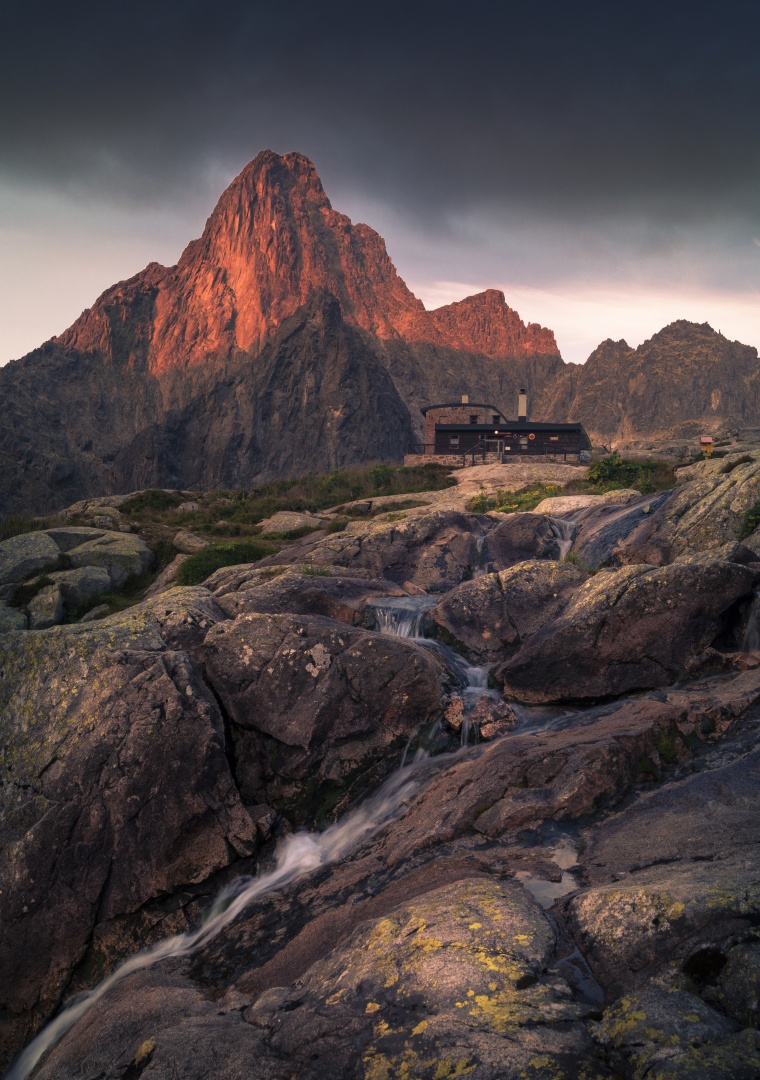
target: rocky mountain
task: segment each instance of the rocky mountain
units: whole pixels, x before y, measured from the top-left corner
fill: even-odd
[[[624,341],[604,340],[583,365],[566,365],[559,378],[547,388],[539,406],[544,416],[567,417],[582,421],[600,442],[631,444],[637,441],[695,437],[702,433],[714,434],[730,426],[755,426],[760,406],[760,365],[756,349],[728,339],[708,325],[679,320],[667,326],[634,350]]]
[[[200,239],[189,245],[174,268],[152,264],[134,278],[111,287],[66,332],[0,372],[5,421],[0,439],[0,512],[23,507],[56,508],[78,497],[149,485],[252,485],[295,471],[315,471],[359,461],[399,458],[421,430],[419,407],[435,399],[475,391],[497,401],[512,401],[522,384],[537,392],[564,367],[551,331],[534,324],[525,325],[495,289],[428,313],[397,274],[380,236],[366,225],[355,225],[332,208],[312,163],[300,154],[277,155],[266,150],[250,163],[222,195]]]
[[[153,263],[136,276],[107,290],[69,329],[20,360],[0,369],[0,512],[56,509],[84,497],[148,486],[252,486],[285,475],[374,460],[399,460],[410,441],[422,439],[421,405],[470,394],[511,412],[520,386],[528,389],[535,419],[583,420],[593,437],[604,442],[680,432],[690,437],[703,425],[744,424],[758,408],[757,351],[726,340],[706,326],[677,322],[634,351],[623,342],[604,342],[584,366],[564,364],[551,329],[524,323],[496,289],[427,312],[399,276],[379,235],[367,225],[355,224],[332,208],[312,163],[301,154],[260,153],[224,191],[200,238],[189,244],[174,268]]]

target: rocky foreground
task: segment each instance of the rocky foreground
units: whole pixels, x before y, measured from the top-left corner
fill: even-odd
[[[0,1025],[4,1058],[8,1061],[61,1006],[146,946],[197,929],[217,893],[230,888],[205,938],[116,982],[48,1049],[33,1075],[42,1078],[417,1078],[755,1078],[760,1076],[760,869],[758,855],[760,640],[755,590],[760,584],[760,534],[738,538],[746,510],[760,499],[760,452],[691,466],[673,493],[547,501],[530,514],[474,514],[435,504],[317,535],[256,564],[220,569],[200,587],[171,588],[109,619],[0,634],[2,817],[0,824]],[[298,836],[338,821],[319,837]]]

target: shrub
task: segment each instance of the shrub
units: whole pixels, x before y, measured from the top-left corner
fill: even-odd
[[[276,551],[274,547],[259,539],[249,539],[244,541],[216,544],[212,545],[191,556],[180,566],[177,578],[177,584],[186,586],[199,584],[204,581],[213,573],[222,567],[258,561]]]
[[[738,539],[741,540],[750,535],[754,530],[760,526],[760,500],[749,507],[744,516],[739,530]]]
[[[326,532],[330,534],[343,531],[349,523],[349,519],[344,517],[340,518],[337,518],[330,522],[327,527]]]
[[[127,515],[153,511],[161,512],[175,508],[186,500],[186,496],[179,492],[156,489],[149,489],[138,494],[123,504],[119,508],[121,512]]]

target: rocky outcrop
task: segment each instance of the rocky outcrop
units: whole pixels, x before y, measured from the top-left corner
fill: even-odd
[[[757,1020],[757,778],[760,653],[740,650],[758,570],[755,551],[734,541],[656,566],[638,563],[593,573],[545,554],[544,515],[475,515],[419,508],[415,513],[300,542],[257,564],[224,567],[195,589],[170,589],[102,623],[9,633],[0,638],[0,1028],[5,1059],[69,996],[94,986],[126,956],[161,939],[168,962],[145,956],[122,972],[40,1062],[37,1077],[176,1075],[234,1080],[254,1068],[263,1077],[481,1077],[750,1079],[760,1073]],[[484,575],[491,536],[511,552],[522,534],[533,536],[531,559]],[[492,665],[515,701],[508,701],[465,659]],[[62,592],[71,570],[52,570],[57,579],[38,591]],[[65,556],[101,538],[72,536]],[[607,512],[638,511],[637,499]]]
[[[586,573],[572,564],[552,561],[525,561],[499,573],[489,574],[467,582],[451,590],[430,614],[431,619],[462,653],[475,663],[493,663],[511,656],[547,623],[555,619],[570,600],[574,592],[586,579]]]
[[[686,556],[667,566],[655,569],[644,564],[599,573],[582,584],[562,614],[531,638],[522,649],[494,672],[508,697],[518,700],[539,702],[606,697],[669,684],[685,674],[690,662],[722,632],[725,616],[739,599],[751,596],[756,577],[754,570],[716,555]]]
[[[37,630],[60,624],[66,615],[78,614],[98,597],[120,587],[150,570],[155,561],[153,552],[139,536],[84,527],[55,527],[44,531],[20,534],[0,543],[0,594],[6,614],[0,618],[0,633],[27,628]],[[8,605],[16,605],[15,613]]]
[[[470,576],[482,564],[479,543],[494,527],[494,519],[487,516],[440,510],[409,517],[399,515],[395,520],[353,521],[344,531],[317,541],[306,553],[297,556],[316,568],[324,566],[344,567],[348,577],[357,569],[368,570],[376,577],[384,577],[400,585],[408,581],[428,592],[444,592]],[[514,544],[508,550],[514,554],[517,550]],[[274,562],[281,556],[271,556],[269,561]]]
[[[432,653],[407,641],[352,628],[317,616],[246,614],[211,628],[204,641],[203,658],[208,678],[234,725],[232,732],[238,784],[247,802],[273,802],[288,809],[289,815],[301,824],[312,821],[315,811],[323,814],[327,788],[332,784],[341,794],[349,781],[367,783],[367,772],[380,761],[380,776],[414,733],[440,716],[445,672]]]
[[[183,639],[209,626],[215,610],[191,589],[154,614],[148,606],[89,628],[67,627],[0,638],[0,725],[2,729],[2,814],[0,818],[0,998],[3,1010],[1,1044],[6,1052],[26,1037],[53,1008],[85,954],[97,923],[138,912],[145,903],[184,884],[197,882],[256,848],[256,830],[244,810],[225,755],[224,729],[217,705],[186,653],[172,641],[176,624]]]
[[[247,574],[237,573],[232,583],[229,575],[216,575],[205,584],[217,597],[220,605],[231,617],[246,613],[284,613],[302,615],[320,615],[352,625],[364,625],[368,604],[378,597],[406,596],[406,592],[392,582],[382,579],[366,579],[338,573],[299,573],[295,568],[275,567],[263,570],[252,567]]]

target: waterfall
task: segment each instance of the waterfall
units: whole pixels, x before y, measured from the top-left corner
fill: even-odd
[[[441,655],[450,669],[454,671],[463,685],[461,693],[468,713],[484,696],[502,701],[500,693],[488,687],[490,667],[472,665],[462,656],[439,640],[423,637],[425,611],[437,605],[439,598],[432,596],[415,596],[400,598],[383,598],[372,601],[378,630],[382,634],[405,637],[437,652]],[[479,738],[478,724],[471,722],[465,712],[460,733],[461,746],[465,746]]]
[[[195,930],[168,938],[126,959],[94,989],[78,997],[43,1029],[13,1063],[4,1080],[26,1080],[44,1054],[55,1046],[80,1018],[112,988],[133,973],[148,968],[165,959],[187,957],[209,943],[237,917],[254,899],[279,892],[310,872],[340,861],[388,823],[402,815],[411,799],[420,789],[423,771],[434,766],[423,750],[418,750],[411,765],[401,767],[388,778],[375,794],[349,812],[343,819],[320,834],[299,832],[286,837],[278,845],[274,870],[255,878],[241,877],[222,890],[211,907],[203,924]],[[452,753],[435,758],[435,766],[452,760]]]
[[[559,560],[563,560],[569,552],[577,533],[578,527],[576,523],[572,521],[559,518],[550,518],[550,524],[552,535],[557,539],[559,550]]]
[[[488,564],[483,562],[483,552],[485,540],[485,536],[481,536],[476,539],[477,564],[472,569],[473,579],[477,579],[487,575],[489,571]]]
[[[742,651],[747,652],[760,651],[760,591],[755,593],[749,610],[748,619],[741,645]]]
[[[382,634],[404,638],[421,639],[426,610],[436,606],[438,598],[426,595],[391,598],[383,598],[382,602],[378,602],[371,605],[375,610],[377,630]]]

